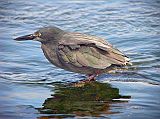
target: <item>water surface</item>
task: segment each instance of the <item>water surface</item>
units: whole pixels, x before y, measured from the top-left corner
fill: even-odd
[[[105,83],[110,83],[114,87],[119,89],[119,94],[131,96],[128,102],[124,103],[110,103],[109,112],[120,112],[118,113],[103,113],[103,110],[99,115],[99,117],[104,118],[144,118],[148,118],[150,119],[159,117],[160,105],[160,94],[159,96],[160,88],[159,86],[160,82],[160,15],[160,0],[123,0],[116,1],[112,0],[102,1],[84,1],[86,0],[78,1],[74,0],[70,1],[66,0],[59,1],[41,0],[32,0],[28,1],[22,0],[7,0],[5,1],[0,1],[0,71],[0,117],[4,119],[31,118],[51,118],[49,114],[42,114],[35,108],[40,108],[45,101],[45,99],[52,97],[51,95],[55,94],[55,87],[52,82],[72,82],[84,79],[84,75],[77,74],[60,69],[50,64],[44,56],[40,48],[40,43],[31,41],[21,42],[17,42],[12,39],[15,37],[31,33],[41,27],[52,25],[57,26],[65,30],[85,33],[102,37],[111,43],[131,58],[133,65],[126,70],[117,71],[115,74],[108,74],[98,77],[98,82]],[[87,118],[99,118],[94,115],[83,115]],[[77,117],[77,115],[72,116],[72,118]],[[64,118],[63,114],[59,114]],[[52,116],[56,116],[53,113]]]

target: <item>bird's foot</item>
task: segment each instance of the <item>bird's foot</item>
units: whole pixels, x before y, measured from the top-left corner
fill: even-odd
[[[87,79],[83,81],[89,82],[97,80],[95,79],[97,75],[98,74],[91,74],[93,75],[88,75]]]
[[[82,83],[88,83],[96,80],[96,78],[97,74],[90,74],[92,75],[88,75],[88,77],[84,80],[79,81]]]
[[[96,74],[91,74],[93,75],[88,75],[87,79],[79,81],[80,82],[74,83],[75,88],[76,87],[80,87],[83,86],[87,83],[88,83],[92,82],[96,80],[95,77],[98,75]]]

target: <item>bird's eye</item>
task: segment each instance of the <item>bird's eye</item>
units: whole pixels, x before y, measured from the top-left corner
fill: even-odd
[[[39,37],[41,36],[41,33],[40,32],[36,32],[35,31],[34,36]]]

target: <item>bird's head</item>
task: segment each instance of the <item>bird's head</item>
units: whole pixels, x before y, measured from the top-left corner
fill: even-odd
[[[64,31],[56,27],[43,27],[45,28],[40,28],[40,29],[32,34],[21,36],[14,39],[15,40],[19,41],[28,40],[32,40],[42,42],[42,43],[53,40],[57,40],[58,36],[59,38],[60,36]]]

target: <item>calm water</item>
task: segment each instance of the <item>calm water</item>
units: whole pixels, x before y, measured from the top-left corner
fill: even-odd
[[[131,119],[138,118],[155,119],[160,117],[160,85],[160,7],[160,0],[123,0],[91,1],[87,1],[83,0],[79,1],[74,0],[70,1],[64,0],[60,1],[42,0],[30,0],[29,2],[25,0],[1,0],[0,3],[0,78],[0,119],[28,119],[61,118],[79,118],[83,117],[88,118],[109,118],[117,119],[126,118]],[[57,26],[65,30],[80,32],[99,36],[105,38],[111,43],[130,57],[134,65],[127,70],[119,71],[114,74],[108,74],[98,77],[98,82],[101,82],[101,85],[106,84],[106,85],[111,84],[112,88],[115,88],[119,90],[118,95],[131,96],[130,100],[127,97],[123,103],[120,101],[108,102],[103,110],[87,112],[89,108],[82,110],[81,108],[81,113],[73,111],[68,111],[63,107],[63,112],[59,111],[48,114],[37,110],[37,108],[41,108],[43,103],[56,95],[57,90],[61,91],[61,87],[55,88],[56,86],[53,82],[71,82],[80,80],[85,77],[82,75],[73,73],[57,68],[49,63],[44,56],[40,48],[40,43],[31,41],[23,42],[17,42],[13,40],[13,38],[33,32],[41,27],[50,25]],[[97,108],[94,104],[92,108]]]

